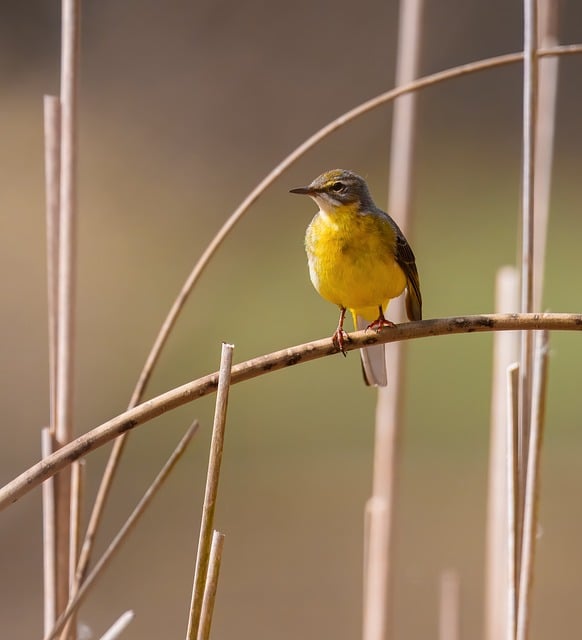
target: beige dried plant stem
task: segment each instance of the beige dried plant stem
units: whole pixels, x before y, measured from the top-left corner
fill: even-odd
[[[448,569],[442,573],[440,583],[439,618],[439,640],[460,640],[460,579],[457,571]]]
[[[57,306],[58,302],[58,268],[59,254],[60,182],[60,101],[56,96],[44,95],[44,130],[45,176],[46,223],[47,269],[47,295],[49,360],[50,414],[50,423],[49,428],[54,436],[56,421],[56,373],[58,322]]]
[[[378,538],[366,541],[364,580],[363,640],[387,640],[393,636],[393,571],[396,485],[398,472],[399,434],[402,427],[402,412],[404,392],[405,362],[404,343],[396,342],[386,346],[386,361],[389,385],[378,389],[376,412],[372,496],[366,506],[367,533]],[[416,91],[397,98],[394,103],[390,165],[388,210],[397,220],[405,235],[410,236],[410,219],[412,214],[413,156],[415,136]],[[418,75],[424,0],[401,0],[400,7],[396,69],[396,86],[410,84]],[[402,299],[392,302],[391,315],[396,322],[404,320]]]
[[[537,108],[538,74],[537,65],[537,0],[524,0],[524,54],[523,77],[523,129],[521,209],[521,293],[520,312],[531,313],[533,309],[534,241],[534,195],[535,173],[535,139]],[[523,498],[527,468],[527,461],[531,408],[531,392],[533,335],[529,332],[522,332],[521,341],[520,365],[519,424],[518,462],[518,516],[517,520],[518,540],[518,563],[520,557],[521,533],[523,514]]]
[[[81,537],[81,530],[82,510],[84,498],[85,472],[85,467],[84,460],[80,459],[71,464],[71,494],[70,527],[69,542],[70,540],[69,557],[69,600],[76,591],[77,586],[75,582],[75,570]],[[61,639],[65,640],[70,637],[76,637],[74,632],[77,622],[74,614],[69,619],[61,634]]]
[[[534,366],[532,396],[533,400],[532,413],[532,427],[530,433],[523,526],[523,536],[521,548],[522,555],[520,565],[518,610],[517,623],[517,640],[527,640],[530,623],[531,594],[532,590],[536,535],[538,525],[539,481],[541,453],[543,438],[546,398],[548,362],[549,352],[549,335],[547,331],[536,333],[536,349]]]
[[[215,372],[177,387],[124,412],[83,434],[67,445],[33,465],[0,489],[0,510],[4,509],[44,481],[77,459],[84,456],[120,435],[173,409],[215,392],[219,374]],[[582,331],[582,314],[558,313],[542,313],[538,314],[489,314],[431,319],[418,322],[405,323],[381,332],[360,331],[349,334],[350,341],[344,345],[345,352],[352,351],[368,345],[455,334],[521,330]],[[233,366],[231,384],[237,384],[282,369],[337,354],[338,350],[329,337],[257,357]]]
[[[200,627],[202,605],[207,579],[209,558],[213,532],[214,519],[223,451],[229,393],[231,384],[232,361],[234,346],[223,342],[218,378],[216,403],[206,482],[205,494],[202,513],[191,602],[187,630],[187,640],[196,640]]]
[[[501,332],[494,335],[493,346],[493,364],[488,489],[485,582],[485,640],[499,640],[505,638],[507,623],[507,601],[506,590],[509,558],[506,541],[508,534],[508,500],[507,432],[508,428],[507,401],[508,388],[507,383],[507,369],[519,359],[519,334],[514,332]],[[514,266],[506,266],[497,271],[495,312],[516,312],[519,307],[519,273]]]
[[[539,60],[538,103],[535,142],[534,222],[535,228],[533,243],[534,254],[533,275],[533,311],[539,311],[542,307],[545,256],[550,204],[554,144],[555,123],[559,64],[559,57],[550,57]],[[558,43],[559,0],[539,0],[539,45],[543,48],[555,47]]]
[[[60,102],[56,96],[44,96],[45,189],[46,209],[47,283],[47,300],[48,322],[50,412],[49,427],[42,430],[42,456],[46,456],[54,450],[57,396],[56,388],[58,317],[57,309],[58,297],[59,221],[60,163]],[[43,485],[43,539],[44,603],[44,628],[45,632],[52,628],[56,617],[56,519],[55,484],[52,480]]]
[[[217,588],[225,536],[221,533],[215,530],[213,533],[208,565],[208,569],[203,598],[199,629],[198,633],[197,640],[209,640],[212,620]]]
[[[55,590],[56,586],[55,527],[54,482],[50,477],[42,486],[43,522],[43,574],[44,630],[45,635],[53,627],[56,617],[56,595]],[[44,427],[41,433],[41,454],[44,459],[54,451],[52,434],[49,427]]]
[[[78,80],[79,22],[79,2],[75,0],[62,0],[61,82],[60,196],[59,238],[57,352],[56,375],[56,419],[55,432],[57,447],[69,442],[73,436],[73,415],[74,316],[75,302],[76,199],[77,84]],[[57,612],[63,611],[68,599],[69,577],[69,562],[70,474],[68,468],[55,479],[57,577],[56,582]]]
[[[101,636],[100,640],[115,640],[120,637],[125,630],[133,620],[135,616],[134,612],[130,610],[122,614],[114,624],[107,630],[103,636]]]
[[[517,493],[518,471],[518,456],[519,406],[519,364],[515,363],[507,368],[507,408],[508,416],[507,421],[508,425],[507,434],[507,520],[508,524],[507,537],[507,550],[508,562],[506,575],[507,579],[505,592],[507,599],[507,614],[505,635],[500,636],[506,640],[515,640],[517,620],[517,539],[517,520],[518,498]]]
[[[50,633],[46,634],[44,640],[54,640],[62,630],[71,616],[77,611],[95,582],[100,576],[122,544],[134,528],[150,503],[172,471],[175,465],[186,450],[187,446],[198,429],[198,422],[194,421],[183,436],[167,461],[141,499],[121,529],[113,539],[104,553],[97,562],[78,590],[68,603],[65,611],[59,618]]]
[[[156,363],[177,319],[193,288],[201,276],[210,260],[237,223],[266,189],[285,171],[308,151],[334,132],[358,117],[393,100],[398,97],[448,80],[472,73],[519,62],[523,59],[523,52],[518,52],[463,65],[427,76],[404,86],[385,92],[345,113],[318,131],[298,147],[270,172],[251,192],[226,221],[201,256],[186,280],[168,313],[153,344],[130,401],[129,408],[135,407],[141,400]],[[115,442],[108,460],[91,514],[77,570],[78,579],[81,579],[87,569],[93,543],[100,520],[124,447],[127,435],[123,434]],[[537,52],[539,56],[549,56],[570,55],[582,53],[582,45],[573,44]]]

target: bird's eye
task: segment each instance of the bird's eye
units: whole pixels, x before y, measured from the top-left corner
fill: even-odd
[[[345,187],[344,183],[340,182],[334,182],[336,183],[332,184],[331,189],[336,192],[339,192],[345,189]]]

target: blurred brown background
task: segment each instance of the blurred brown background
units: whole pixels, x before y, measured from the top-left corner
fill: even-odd
[[[77,395],[77,432],[85,431],[123,410],[159,325],[194,261],[231,211],[272,166],[327,121],[393,85],[397,2],[169,2],[101,0],[83,7],[81,102]],[[360,630],[363,505],[370,489],[375,394],[361,383],[358,359],[354,354],[295,367],[233,388],[216,525],[227,535],[214,627],[215,638],[356,638]],[[482,629],[483,567],[491,353],[490,334],[424,340],[411,345],[399,499],[395,623],[399,638],[436,638],[437,585],[441,569],[458,568],[462,577],[463,637],[479,638]],[[521,111],[521,67],[516,65],[441,84],[420,94],[413,245],[418,259],[427,317],[492,311],[496,268],[515,261],[519,202]],[[337,320],[335,309],[318,298],[309,283],[302,242],[314,205],[287,195],[288,190],[333,167],[352,168],[367,177],[379,205],[385,204],[391,109],[387,106],[346,127],[303,158],[250,211],[210,265],[181,318],[149,388],[150,396],[218,368],[221,339],[236,344],[236,361],[331,334]],[[48,420],[47,343],[42,124],[42,94],[58,92],[60,21],[58,2],[0,3],[0,393],[3,423],[0,442],[0,482],[5,483],[39,458],[39,429]],[[193,417],[198,415],[204,427],[137,531],[96,588],[80,617],[97,635],[128,607],[137,614],[124,638],[184,637],[214,398],[207,398],[142,427],[132,436],[97,546],[103,550]],[[579,618],[582,521],[580,494],[582,444],[579,335],[553,335],[534,622],[532,638],[569,637]],[[581,270],[582,58],[561,61],[553,192],[544,306],[554,311],[581,311]],[[422,74],[521,47],[521,2],[444,0],[426,4]],[[39,638],[42,626],[41,493],[38,489],[0,515],[0,637]],[[561,42],[582,42],[582,5],[574,0],[562,2]],[[87,460],[88,492],[93,494],[107,453],[102,449]]]

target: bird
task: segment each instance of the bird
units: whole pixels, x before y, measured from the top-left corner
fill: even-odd
[[[343,328],[346,311],[350,310],[355,328],[380,331],[386,327],[396,327],[384,315],[390,300],[399,296],[406,290],[405,306],[408,318],[415,321],[422,319],[422,301],[418,271],[414,254],[402,231],[390,216],[375,205],[366,181],[351,170],[335,169],[319,175],[308,186],[291,189],[289,193],[306,195],[313,199],[319,209],[306,230],[305,245],[311,282],[321,297],[339,307],[340,313],[338,325],[332,337],[334,345],[345,355],[345,344],[349,337]],[[387,379],[384,344],[361,348],[363,377],[368,386],[387,386]]]

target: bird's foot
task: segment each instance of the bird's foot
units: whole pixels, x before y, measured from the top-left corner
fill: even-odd
[[[332,337],[332,342],[341,353],[346,357],[347,355],[345,351],[345,343],[352,341],[346,331],[339,327],[338,327],[334,333]]]
[[[396,326],[394,323],[386,319],[382,313],[377,319],[367,326],[366,330],[373,330],[378,334],[382,329],[386,327],[395,328]]]

